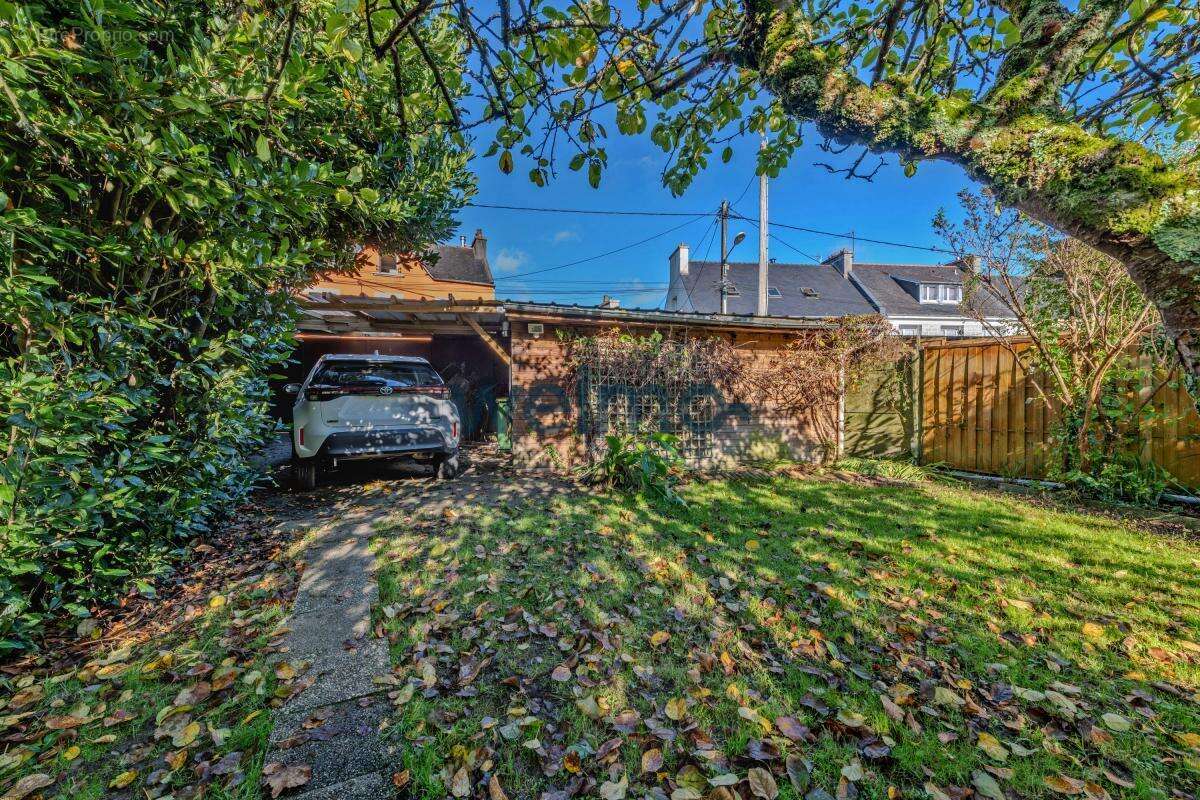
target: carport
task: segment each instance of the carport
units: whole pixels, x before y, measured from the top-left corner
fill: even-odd
[[[434,300],[412,301],[364,297],[346,298],[321,292],[309,292],[299,300],[303,313],[298,323],[298,346],[292,363],[276,394],[276,414],[282,419],[289,419],[291,398],[281,393],[282,383],[302,380],[320,356],[330,353],[409,355],[426,358],[446,381],[462,414],[464,435],[469,438],[490,430],[497,400],[508,396],[511,359],[509,355],[508,330],[503,304],[493,300]]]

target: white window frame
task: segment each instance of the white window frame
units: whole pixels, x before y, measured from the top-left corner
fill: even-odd
[[[898,333],[902,336],[920,336],[922,332],[922,327],[919,324],[915,325],[902,325],[898,326]]]
[[[942,284],[941,294],[943,302],[952,303],[959,303],[962,299],[962,286],[955,284]]]
[[[965,336],[965,329],[963,325],[942,325],[940,330],[943,337],[950,338],[956,338]]]

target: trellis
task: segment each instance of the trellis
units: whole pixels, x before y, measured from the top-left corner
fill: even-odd
[[[722,393],[719,385],[731,372],[732,348],[722,341],[710,339],[621,336],[614,333],[577,340],[572,353],[577,375],[582,422],[591,446],[596,446],[605,434],[639,431],[666,432],[678,437],[681,454],[690,462],[702,464],[715,456],[715,430]]]

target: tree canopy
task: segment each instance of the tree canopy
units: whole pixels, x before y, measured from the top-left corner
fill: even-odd
[[[482,128],[494,135],[488,151],[505,171],[527,170],[534,183],[545,184],[562,161],[598,184],[607,161],[605,144],[612,135],[646,133],[672,157],[663,179],[677,193],[714,157],[730,157],[729,141],[747,131],[768,132],[771,145],[760,157],[760,168],[775,175],[811,128],[832,148],[896,153],[910,174],[923,159],[950,160],[990,188],[1000,200],[1120,260],[1160,312],[1186,370],[1200,377],[1200,174],[1188,148],[1200,130],[1200,5],[1152,0],[995,0],[804,0],[800,2],[669,0],[617,3],[604,0],[501,0],[485,8],[460,0],[366,0],[378,57],[406,39],[416,42],[447,26],[456,28],[469,51],[461,69],[440,73],[441,120],[459,130]],[[865,173],[861,151],[846,155],[847,174]],[[1179,143],[1188,157],[1164,159],[1162,142]]]

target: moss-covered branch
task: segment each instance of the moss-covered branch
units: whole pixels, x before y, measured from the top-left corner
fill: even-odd
[[[894,152],[909,160],[942,159],[957,163],[1005,202],[1121,261],[1159,311],[1187,372],[1200,377],[1200,175],[1193,169],[1172,165],[1139,144],[1092,133],[1045,103],[1027,103],[1020,77],[1046,79],[1045,71],[1032,60],[1007,71],[1001,88],[976,101],[918,93],[904,76],[894,76],[869,86],[858,78],[831,49],[814,45],[806,18],[794,9],[777,10],[768,4],[749,3],[749,22],[738,56],[742,65],[755,70],[792,116],[815,123],[821,133],[837,141],[863,144],[875,150]],[[1062,30],[1076,47],[1094,39],[1097,21],[1068,19]],[[1025,3],[1028,14],[1039,4]]]

